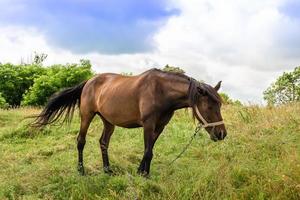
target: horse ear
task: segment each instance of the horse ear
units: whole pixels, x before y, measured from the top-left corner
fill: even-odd
[[[219,81],[217,85],[214,87],[217,92],[219,89],[220,89],[222,81]]]

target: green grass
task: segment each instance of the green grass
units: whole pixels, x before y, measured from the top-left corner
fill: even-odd
[[[208,134],[203,132],[192,144],[185,154],[171,166],[167,164],[177,156],[184,147],[193,133],[195,126],[189,113],[184,110],[177,112],[158,140],[155,146],[150,179],[145,179],[135,173],[143,153],[143,142],[142,129],[127,129],[117,128],[112,138],[109,151],[112,168],[117,175],[109,176],[102,172],[102,161],[98,142],[102,129],[102,125],[100,119],[96,117],[90,127],[84,152],[84,158],[87,175],[82,177],[77,174],[77,157],[76,140],[79,124],[79,119],[77,115],[70,125],[48,127],[38,131],[25,126],[30,120],[23,120],[24,117],[40,111],[32,108],[25,108],[13,110],[0,110],[0,199],[136,199],[195,199],[300,199],[300,104],[295,104],[274,108],[263,108],[255,106],[245,107],[223,106],[223,116],[227,124],[228,136],[224,141],[215,143],[210,140]]]

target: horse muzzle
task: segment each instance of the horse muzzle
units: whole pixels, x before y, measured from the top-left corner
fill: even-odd
[[[219,140],[224,140],[227,135],[227,131],[225,130],[221,130],[217,132],[214,132],[210,133],[210,136],[211,140],[215,141],[215,142]]]

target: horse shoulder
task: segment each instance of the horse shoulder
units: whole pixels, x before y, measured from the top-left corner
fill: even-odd
[[[141,114],[141,119],[145,119],[152,115],[156,115],[159,113],[163,106],[164,102],[164,94],[163,89],[164,87],[159,77],[158,77],[154,75],[151,75],[146,77],[140,82],[142,83],[139,88],[140,97],[139,100],[139,107]]]

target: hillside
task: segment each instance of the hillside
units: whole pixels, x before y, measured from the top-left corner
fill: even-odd
[[[77,162],[76,138],[80,121],[77,115],[70,125],[48,127],[41,131],[30,129],[25,126],[30,120],[22,120],[27,116],[40,111],[32,108],[24,108],[13,110],[0,110],[0,199],[71,199],[136,199],[189,199],[300,199],[300,103],[273,108],[227,106],[223,106],[223,117],[227,124],[228,136],[224,141],[214,143],[210,140],[206,132],[196,138],[185,154],[171,166],[167,164],[177,156],[189,140],[193,132],[195,125],[189,112],[184,110],[179,111],[168,125],[156,144],[151,169],[151,177],[146,179],[137,175],[136,171],[143,152],[142,129],[127,129],[117,128],[112,138],[109,151],[112,168],[118,175],[110,176],[103,173],[101,156],[98,141],[102,128],[99,118],[95,118],[89,130],[84,156],[87,175],[83,177],[78,175],[76,167]]]

